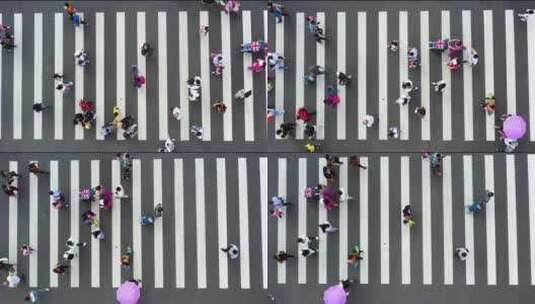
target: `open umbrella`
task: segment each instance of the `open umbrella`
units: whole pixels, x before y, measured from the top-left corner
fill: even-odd
[[[341,283],[340,284],[334,285],[325,290],[323,300],[324,298],[324,304],[345,304],[347,300],[346,292],[345,291]]]
[[[516,115],[511,115],[513,116],[510,116],[504,121],[503,126],[503,130],[505,137],[511,139],[515,139],[515,140],[520,138],[525,134],[526,130],[526,123],[524,119],[520,116]]]
[[[137,304],[140,298],[140,290],[139,286],[135,283],[130,281],[126,281],[118,288],[117,292],[116,297],[117,302],[121,304]]]

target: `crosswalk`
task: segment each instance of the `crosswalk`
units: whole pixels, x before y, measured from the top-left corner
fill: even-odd
[[[51,174],[35,176],[26,172],[27,163],[36,159],[3,159],[3,166],[22,174],[18,183],[23,188],[18,196],[3,200],[5,212],[0,213],[0,230],[8,232],[8,241],[0,243],[0,254],[6,256],[26,274],[30,286],[71,287],[117,287],[125,278],[141,279],[144,286],[158,288],[266,288],[279,284],[326,284],[340,279],[355,278],[362,285],[533,285],[535,281],[535,193],[530,185],[535,181],[535,155],[455,154],[445,157],[443,177],[432,176],[428,161],[417,155],[361,155],[361,163],[369,169],[355,169],[348,165],[349,155],[341,155],[342,164],[337,172],[337,182],[354,200],[342,202],[340,208],[328,212],[323,206],[303,198],[304,187],[326,182],[322,170],[325,159],[296,156],[256,157],[229,156],[141,159],[134,159],[131,180],[121,180],[119,161],[105,157],[101,160],[57,158],[36,160]],[[80,188],[100,184],[112,188],[122,183],[128,198],[114,198],[112,210],[101,210],[96,203],[89,204],[78,199]],[[298,235],[320,235],[319,254],[307,258],[299,257],[284,264],[276,263],[270,256],[280,250],[296,254],[301,247],[295,241]],[[89,243],[72,263],[67,275],[59,277],[51,270],[61,257],[64,242],[69,236]],[[91,237],[89,227],[80,222],[80,215],[88,209],[93,210],[102,225],[106,240],[99,241]],[[293,203],[277,221],[268,214],[270,196],[283,196]],[[483,214],[475,216],[466,211],[466,206],[483,196],[486,189],[496,192]],[[164,216],[151,227],[141,227],[138,222],[142,214],[150,214],[158,202],[164,206]],[[58,210],[52,207],[48,194],[49,189],[59,189],[65,193],[70,209]],[[348,249],[356,244],[364,249],[364,259],[356,269],[347,264]],[[411,227],[402,223],[401,210],[408,202],[414,208],[417,224]],[[240,259],[230,261],[219,249],[230,243],[240,246]],[[128,245],[134,250],[132,269],[121,269],[120,256]],[[340,231],[335,234],[322,234],[316,225],[328,219]],[[453,257],[455,247],[467,247],[471,253],[464,264]],[[37,250],[31,257],[23,257],[17,249],[23,244],[28,244]]]
[[[441,10],[423,11],[342,11],[334,13],[315,12],[328,38],[327,43],[315,43],[306,29],[305,13],[299,11],[280,23],[275,23],[266,11],[243,11],[234,17],[215,11],[178,11],[96,12],[83,15],[92,25],[87,29],[72,26],[61,12],[4,13],[1,17],[4,23],[13,25],[16,47],[13,52],[3,52],[0,76],[4,78],[1,89],[3,119],[0,126],[2,140],[104,140],[98,129],[111,118],[111,107],[116,106],[125,114],[132,114],[138,121],[138,140],[165,140],[168,135],[184,141],[190,141],[190,125],[200,125],[204,130],[203,141],[250,142],[267,140],[273,127],[265,123],[265,109],[269,104],[286,111],[285,117],[276,117],[276,125],[295,118],[297,108],[305,106],[316,112],[319,140],[386,140],[388,127],[399,126],[401,141],[494,141],[496,117],[478,110],[479,101],[488,93],[494,93],[498,101],[498,113],[524,113],[529,124],[529,139],[535,141],[535,107],[534,68],[535,21],[521,22],[515,17],[515,10],[473,10],[456,11]],[[271,42],[271,49],[286,57],[289,69],[266,73],[265,77],[255,75],[247,68],[252,61],[251,54],[241,54],[238,50],[241,43],[259,39]],[[481,63],[473,67],[465,65],[462,72],[450,72],[446,66],[447,55],[431,53],[427,46],[429,40],[457,37],[463,40],[468,53],[473,46],[481,55]],[[69,123],[72,115],[80,110],[75,101],[83,97],[96,102],[96,130],[84,130]],[[326,109],[323,102],[326,86],[335,84],[335,70],[343,70],[355,76],[355,83],[348,87],[336,86],[343,102],[334,110]],[[392,101],[397,98],[400,82],[407,78],[415,80],[422,89],[408,107],[400,107]],[[202,96],[198,103],[188,101],[185,81],[193,75],[202,76]],[[305,86],[302,80],[307,67],[314,64],[327,66],[328,74],[311,86]],[[50,78],[51,68],[76,84],[72,93],[63,94],[54,89]],[[225,65],[221,79],[210,77],[210,53],[216,51],[223,53]],[[130,67],[134,63],[147,79],[147,85],[137,89],[129,85]],[[415,71],[408,69],[406,53],[409,47],[419,47],[421,66]],[[378,130],[368,130],[358,122],[365,113],[375,113],[379,115]],[[76,65],[71,55],[84,47],[91,58],[91,64],[85,68]],[[253,89],[253,96],[244,103],[233,101],[232,94],[243,87]],[[29,114],[32,103],[41,101],[54,105],[50,112]],[[448,85],[442,96],[430,90],[430,82],[444,79]],[[143,57],[138,46],[147,41],[155,47],[154,57]],[[227,112],[221,115],[211,110],[211,102],[222,100],[227,106]],[[418,120],[410,112],[419,103],[427,109],[425,118]],[[400,41],[400,52],[391,54],[385,47],[392,38]],[[177,105],[183,110],[180,123],[170,117],[169,108]],[[275,90],[267,95],[265,88],[268,75],[274,79]],[[208,34],[198,32],[199,25],[211,26]],[[297,139],[303,139],[302,126],[298,126]],[[503,72],[506,81],[495,81]],[[124,135],[119,131],[116,138],[123,141]],[[433,23],[434,19],[440,20],[440,28]]]

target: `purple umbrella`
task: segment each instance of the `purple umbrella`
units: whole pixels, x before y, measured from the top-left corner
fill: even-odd
[[[346,292],[345,291],[341,283],[330,287],[324,291],[324,304],[345,304],[347,300]]]
[[[520,116],[516,115],[511,115],[513,116],[510,116],[504,121],[503,126],[503,130],[505,137],[511,139],[515,139],[515,140],[520,138],[525,134],[526,130],[526,123],[524,119]]]
[[[140,298],[140,290],[139,286],[135,283],[130,281],[126,281],[118,288],[117,292],[116,297],[117,302],[121,304],[137,304]]]

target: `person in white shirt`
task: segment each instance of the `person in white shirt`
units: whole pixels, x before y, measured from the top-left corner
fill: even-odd
[[[371,127],[373,126],[375,122],[375,118],[374,116],[370,114],[367,114],[363,117],[362,122],[366,127]]]
[[[519,13],[518,16],[519,16],[521,21],[526,22],[535,15],[535,10],[533,9],[526,9],[525,13]]]
[[[233,244],[229,244],[226,248],[221,248],[222,251],[226,253],[230,259],[234,259],[238,258],[239,254],[239,249],[237,245]]]
[[[460,248],[456,248],[455,251],[457,258],[461,261],[465,261],[467,259],[469,252],[469,250],[468,249],[463,247],[458,247]]]
[[[174,119],[176,119],[178,122],[181,118],[181,111],[179,107],[175,106],[174,108],[171,108],[171,113]]]
[[[16,271],[10,271],[8,274],[8,275],[5,282],[4,281],[4,285],[10,288],[16,288],[21,281],[21,278],[18,276]]]
[[[115,189],[115,190],[114,194],[116,198],[128,198],[127,194],[126,196],[125,194],[123,186],[119,184]]]
[[[479,60],[479,56],[476,50],[472,48],[470,52],[469,59],[462,62],[467,63],[472,66],[473,66],[477,65]]]

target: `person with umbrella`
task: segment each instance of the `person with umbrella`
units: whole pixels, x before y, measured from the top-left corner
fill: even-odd
[[[141,290],[138,284],[138,281],[134,280],[128,280],[123,283],[117,290],[116,299],[119,304],[138,304],[141,296]]]

